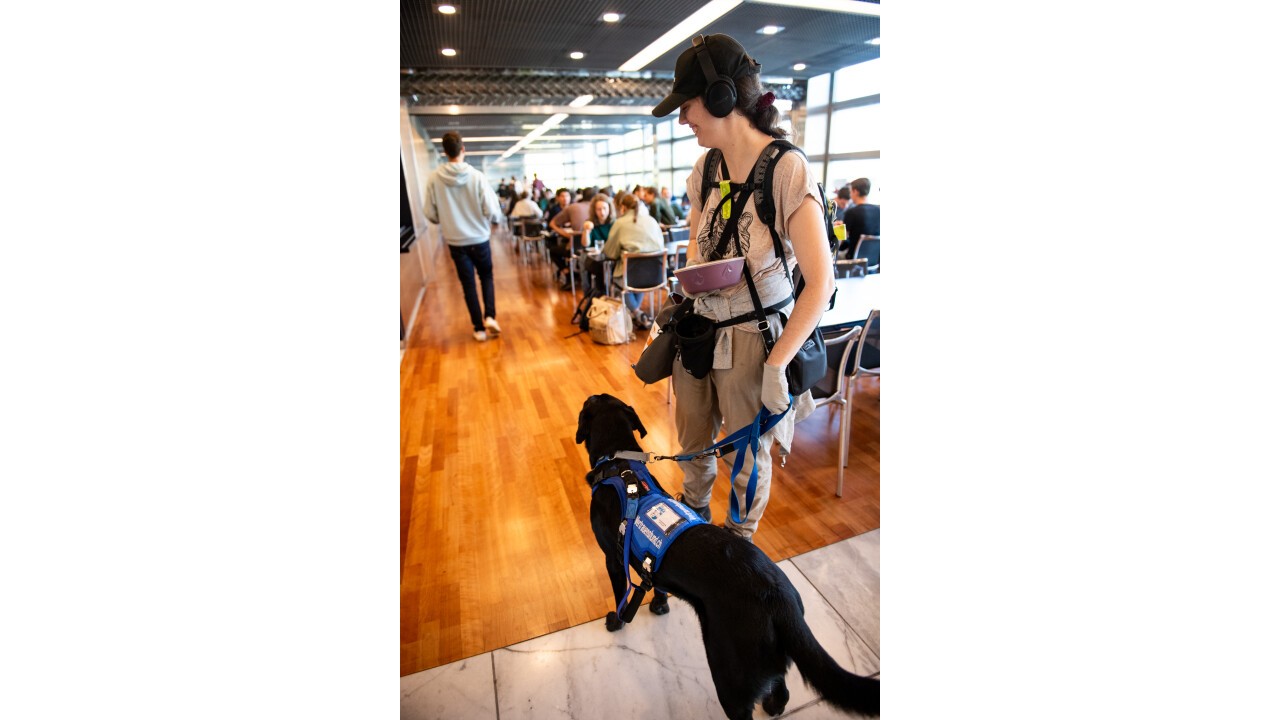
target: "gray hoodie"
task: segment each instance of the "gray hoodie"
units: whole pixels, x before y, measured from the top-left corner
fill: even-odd
[[[482,173],[464,162],[448,162],[436,169],[427,184],[424,212],[427,219],[440,225],[442,235],[447,244],[457,246],[480,244],[490,238],[490,223],[501,223],[505,221],[497,196]]]

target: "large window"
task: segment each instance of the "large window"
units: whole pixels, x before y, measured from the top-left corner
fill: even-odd
[[[882,127],[879,94],[881,90],[881,60],[877,58],[810,79],[807,88],[807,115],[803,145],[813,168],[820,176],[832,198],[840,187],[859,177],[866,177],[872,181],[872,201],[878,204],[880,183],[878,179],[882,138]]]

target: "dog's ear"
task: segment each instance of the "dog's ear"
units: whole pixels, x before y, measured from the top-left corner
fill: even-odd
[[[588,429],[591,423],[592,414],[590,410],[593,398],[589,398],[584,404],[580,412],[578,422],[578,427],[576,435],[576,443],[580,444],[585,442],[588,437]]]
[[[633,408],[629,406],[625,406],[626,413],[631,422],[632,428],[640,433],[640,437],[643,438],[647,435],[647,431]]]

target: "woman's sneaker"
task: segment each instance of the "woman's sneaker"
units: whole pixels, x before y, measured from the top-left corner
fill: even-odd
[[[501,333],[501,329],[495,318],[491,317],[487,317],[484,321],[484,326],[488,331],[494,335],[498,335]]]
[[[478,330],[473,332],[473,336],[476,341],[484,342],[488,339],[487,333],[483,330]]]

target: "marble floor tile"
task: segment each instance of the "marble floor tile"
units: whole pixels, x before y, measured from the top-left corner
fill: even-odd
[[[652,718],[718,718],[723,716],[707,664],[697,617],[688,604],[672,597],[670,614],[656,617],[643,607],[632,624],[617,633],[606,632],[602,619],[494,651],[499,716],[504,720],[556,717],[587,720],[607,715],[612,720],[648,720]],[[788,561],[780,565],[800,593],[806,609],[806,621],[821,644],[845,668],[864,675],[878,671],[878,659],[798,570]],[[792,697],[788,707],[799,708],[818,699],[793,665],[786,680]],[[758,705],[754,717],[769,717]]]
[[[880,529],[875,530],[795,557],[790,560],[878,657],[880,653]]]
[[[401,678],[401,720],[495,720],[497,716],[491,652],[406,676]]]

